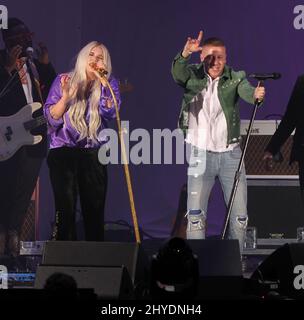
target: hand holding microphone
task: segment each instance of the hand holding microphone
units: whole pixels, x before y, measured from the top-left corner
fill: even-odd
[[[38,61],[42,64],[47,64],[50,62],[49,59],[48,51],[45,45],[40,42],[41,43],[38,43],[39,48],[35,50],[34,51],[33,47],[29,46],[25,49],[25,54],[27,58],[31,61],[33,61],[34,57],[34,53],[36,52],[37,57]]]
[[[99,76],[103,77],[107,75],[108,74],[107,70],[106,70],[103,68],[98,67],[96,63],[90,63],[90,66],[97,72]]]
[[[255,102],[256,100],[259,104],[260,103],[264,100],[265,94],[265,87],[258,85],[258,87],[256,87],[254,92],[254,96]]]
[[[270,79],[276,80],[281,78],[281,74],[276,72],[272,72],[274,73],[253,73],[249,75],[249,78],[254,78],[258,80],[259,82],[259,84],[257,88],[255,89],[254,96],[256,103],[260,103],[263,101],[265,94],[265,90],[263,86],[261,85],[265,80]]]
[[[92,69],[94,70],[94,74],[96,75],[96,79],[97,77],[105,88],[107,85],[107,81],[106,76],[108,73],[108,71],[103,68],[98,67],[96,63],[93,62],[89,64]]]

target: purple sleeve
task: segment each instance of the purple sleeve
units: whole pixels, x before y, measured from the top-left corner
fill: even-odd
[[[109,88],[102,87],[101,93],[100,106],[100,113],[102,117],[106,120],[110,120],[116,117],[116,112],[114,104],[114,102],[112,102],[112,104],[111,108],[107,108],[106,105],[106,100],[109,98],[113,101]],[[117,101],[118,107],[120,110],[121,99],[119,89],[119,84],[117,80],[113,77],[112,76],[109,78],[109,82],[112,88]]]
[[[43,108],[45,119],[46,117],[49,126],[52,127],[56,128],[62,125],[63,123],[63,118],[61,118],[57,120],[52,117],[50,113],[50,107],[55,104],[61,99],[62,95],[61,87],[60,83],[61,75],[58,75],[55,79],[51,87],[47,98]]]

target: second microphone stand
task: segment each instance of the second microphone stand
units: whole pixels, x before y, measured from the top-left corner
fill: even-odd
[[[221,234],[221,239],[225,239],[226,234],[231,214],[232,209],[234,202],[238,186],[245,157],[252,129],[256,114],[258,106],[260,105],[260,102],[256,100],[250,121],[244,145],[242,151],[241,158],[239,162],[238,168],[235,174],[234,182],[230,197],[228,204],[228,207],[225,219],[224,227]],[[264,81],[262,80],[258,82],[258,87],[263,87],[264,85]]]

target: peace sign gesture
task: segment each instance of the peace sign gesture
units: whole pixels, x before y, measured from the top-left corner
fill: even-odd
[[[186,58],[191,54],[194,52],[198,52],[202,50],[202,48],[200,45],[201,41],[203,37],[203,31],[200,31],[197,38],[195,39],[193,39],[189,37],[188,38],[183,50],[182,55],[185,59]]]

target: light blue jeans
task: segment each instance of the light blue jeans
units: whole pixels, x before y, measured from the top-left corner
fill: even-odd
[[[228,205],[234,181],[235,176],[241,156],[241,150],[239,146],[235,147],[232,151],[222,152],[213,152],[202,150],[192,146],[188,170],[188,191],[187,208],[188,218],[195,215],[200,214],[203,220],[202,227],[201,238],[205,238],[205,234],[208,202],[210,194],[215,182],[215,178],[218,177],[222,188],[226,205]],[[247,213],[247,185],[244,165],[243,166],[229,222],[227,239],[238,239],[241,251],[243,250],[244,241],[248,218]]]

